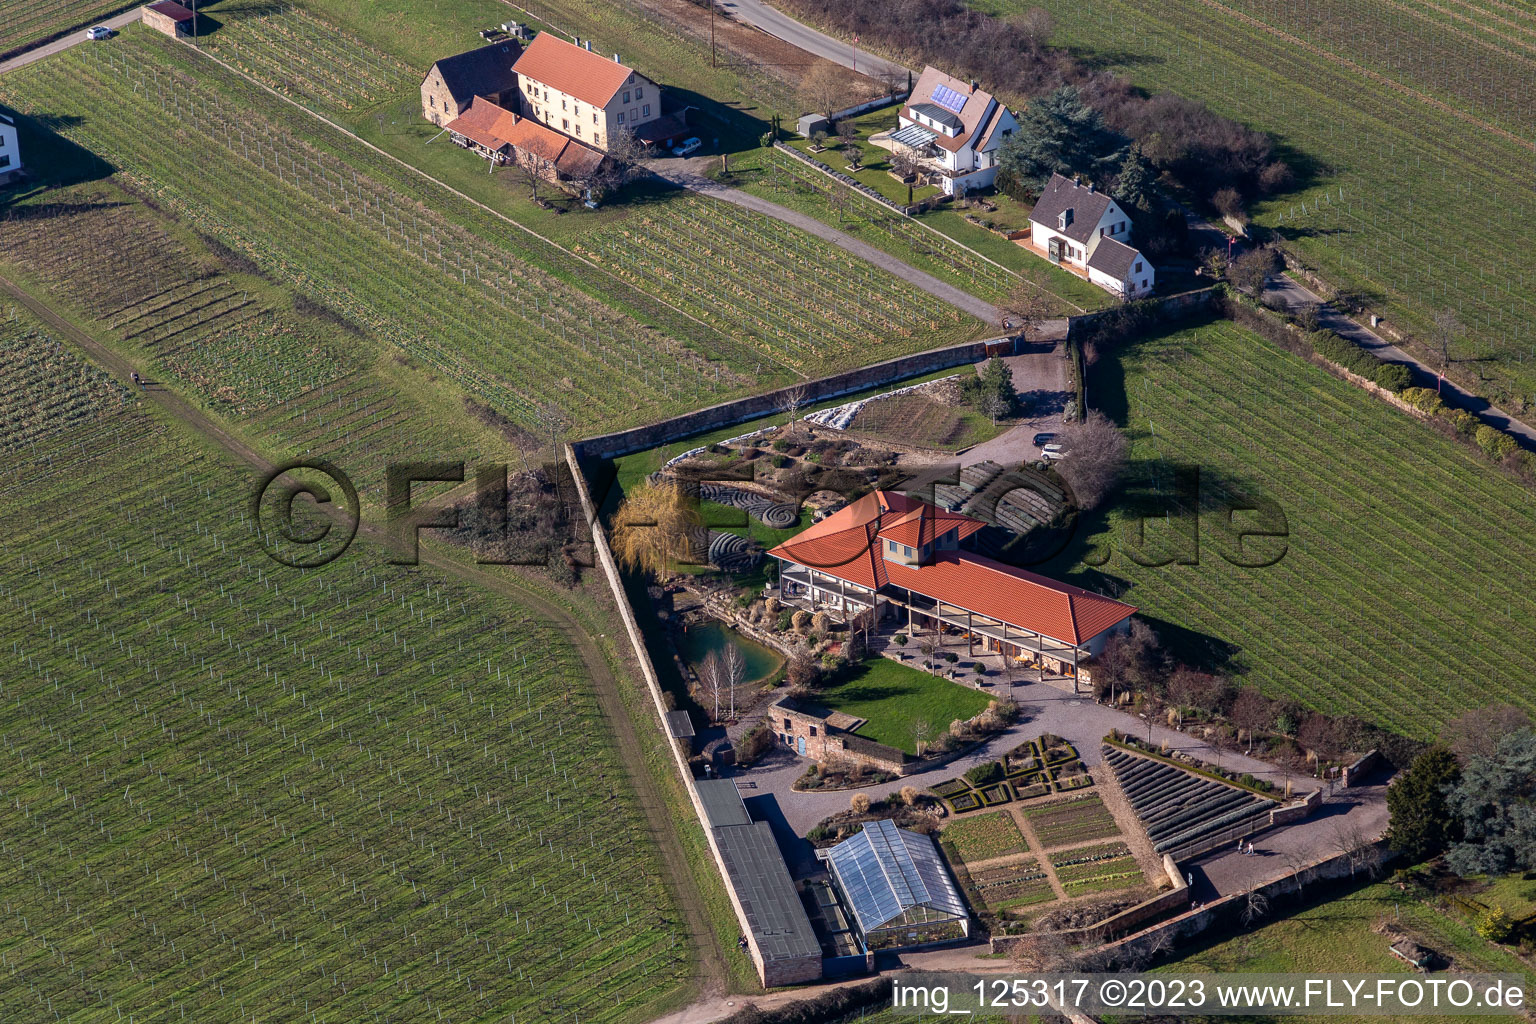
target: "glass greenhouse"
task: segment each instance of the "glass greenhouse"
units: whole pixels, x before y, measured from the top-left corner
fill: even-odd
[[[969,935],[969,916],[965,903],[931,837],[899,828],[887,819],[866,823],[861,832],[833,847],[825,856],[838,894],[850,912],[855,930],[867,951],[888,950],[960,939]]]

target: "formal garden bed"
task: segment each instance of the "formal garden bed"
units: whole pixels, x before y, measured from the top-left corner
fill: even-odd
[[[1098,892],[1137,888],[1146,885],[1146,879],[1129,848],[1123,841],[1097,846],[1064,850],[1051,854],[1050,861],[1053,869],[1069,898]]]

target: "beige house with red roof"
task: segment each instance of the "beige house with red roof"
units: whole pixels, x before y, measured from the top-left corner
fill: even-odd
[[[1019,127],[1012,112],[992,95],[980,89],[977,81],[964,82],[928,66],[915,84],[907,102],[899,113],[897,130],[888,137],[892,147],[909,150],[928,174],[937,177],[944,192],[952,195],[992,186],[997,172],[997,153],[1003,141]]]
[[[529,44],[512,68],[517,74],[522,113],[582,143],[606,151],[621,128],[643,143],[669,144],[685,130],[679,119],[662,116],[662,90],[651,80],[621,62],[617,53],[610,59],[590,50],[590,45],[577,45],[543,31]]]
[[[988,524],[896,491],[875,491],[769,551],[778,561],[780,599],[840,614],[845,620],[874,607],[879,619],[901,616],[909,629],[947,627],[963,632],[970,645],[1076,679],[1080,665],[1100,653],[1109,637],[1128,628],[1135,606],[990,559],[969,549],[968,541]]]

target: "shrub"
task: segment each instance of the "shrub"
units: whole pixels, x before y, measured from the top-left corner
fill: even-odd
[[[750,765],[759,760],[773,748],[775,740],[774,733],[764,724],[760,724],[744,735],[738,745],[737,755],[740,763]]]
[[[1474,436],[1476,443],[1488,458],[1495,461],[1501,461],[1516,451],[1518,446],[1513,437],[1488,425],[1477,426]]]
[[[980,788],[1001,780],[1004,776],[1003,766],[998,761],[988,761],[972,767],[964,773],[965,777],[973,786]]]
[[[908,785],[902,787],[900,791],[900,797],[903,803],[909,807],[916,806],[920,798],[920,792],[915,786]]]
[[[1384,363],[1377,370],[1373,379],[1376,384],[1391,391],[1400,393],[1409,387],[1412,381],[1412,372],[1406,365],[1392,363]]]
[[[784,439],[780,439],[772,442],[771,448],[772,447],[774,451],[781,453],[786,452],[790,446],[790,442]]]
[[[787,456],[781,454],[773,456],[771,460],[771,465],[775,468],[780,469],[788,467],[792,461]]]
[[[826,611],[817,611],[812,616],[811,622],[813,631],[819,634],[825,635],[830,630],[831,622],[831,618]]]
[[[793,620],[793,614],[790,610],[785,610],[778,615],[775,625],[778,632],[784,632],[790,630]]]
[[[805,633],[810,625],[812,617],[810,613],[803,609],[795,611],[791,617],[791,628],[796,632]]]
[[[1512,937],[1514,930],[1514,923],[1506,911],[1501,907],[1495,906],[1485,914],[1477,928],[1480,935],[1491,941],[1501,943],[1506,942]]]
[[[1446,407],[1437,393],[1429,388],[1410,387],[1403,390],[1400,396],[1420,412],[1431,416],[1440,415]]]
[[[861,793],[855,793],[850,800],[850,807],[855,813],[864,814],[869,812],[871,804],[870,798],[867,794]]]
[[[1458,433],[1463,436],[1472,436],[1481,424],[1477,417],[1462,410],[1451,410],[1446,417]]]
[[[903,646],[907,643],[908,637],[903,633],[898,633],[893,636],[894,642],[899,646]]]
[[[958,655],[953,652],[949,652],[944,655],[944,660],[950,664],[954,664],[958,662]]]
[[[796,654],[790,661],[787,671],[787,679],[791,687],[812,690],[819,684],[821,677],[821,669],[814,660],[803,654]]]

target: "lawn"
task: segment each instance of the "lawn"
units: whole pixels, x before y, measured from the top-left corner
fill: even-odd
[[[1228,322],[1219,321],[1141,340],[1102,358],[1089,377],[1091,402],[1127,426],[1131,447],[1127,488],[1109,516],[1090,517],[1066,554],[1041,570],[1132,602],[1181,657],[1224,664],[1238,680],[1326,711],[1351,714],[1425,740],[1465,708],[1505,700],[1536,711],[1530,680],[1536,673],[1536,596],[1524,582],[1536,576],[1536,508],[1529,491],[1468,451],[1381,401]],[[1181,540],[1190,535],[1188,518],[1166,519],[1176,466],[1198,466],[1199,497],[1183,504],[1203,508],[1198,551]],[[1287,530],[1284,539],[1249,536],[1239,551],[1220,509],[1271,501],[1285,519],[1236,512],[1243,529]],[[1137,543],[1135,508],[1150,516],[1143,542]]]
[[[1434,312],[1451,309],[1467,330],[1452,346],[1453,374],[1517,413],[1536,400],[1536,277],[1525,255],[1536,242],[1536,193],[1530,173],[1536,110],[1528,101],[1536,22],[1528,8],[1481,0],[1456,6],[1324,0],[1298,4],[1180,0],[1151,4],[1134,0],[972,0],[972,7],[1006,16],[1042,7],[1053,17],[1051,40],[1153,92],[1167,90],[1207,103],[1215,110],[1273,135],[1297,173],[1297,187],[1256,207],[1255,222],[1284,239],[1337,286],[1374,296],[1371,304],[1398,328],[1424,338]],[[1499,208],[1498,218],[1467,218],[1462,212],[1471,204]]]
[[[159,411],[46,337],[13,305],[0,325],[0,351],[22,351],[0,386],[0,418],[15,446],[0,482],[0,512],[10,525],[0,642],[13,651],[0,720],[8,755],[0,765],[0,784],[14,817],[0,865],[0,893],[19,924],[6,944],[7,963],[30,983],[0,989],[0,1016],[7,1020],[85,1019],[236,1021],[281,1016],[320,1021],[378,1020],[408,1004],[457,1020],[536,1016],[556,987],[575,984],[564,1005],[587,1021],[642,1021],[671,1008],[695,971],[691,943],[660,869],[660,856],[574,647],[559,629],[511,601],[428,566],[395,566],[368,536],[323,569],[291,570],[268,557],[248,515],[252,472],[193,443]],[[28,417],[41,395],[49,415]]]
[[[1409,974],[1413,970],[1386,951],[1392,939],[1376,930],[1378,924],[1391,923],[1438,952],[1451,958],[1455,972],[1508,972],[1532,975],[1511,952],[1484,941],[1465,925],[1437,911],[1433,902],[1381,882],[1321,903],[1244,933],[1215,939],[1187,951],[1156,971],[1177,974],[1228,972]],[[1427,1017],[1412,1018],[1432,1024],[1467,1020],[1465,1016]],[[1314,1018],[1331,1022],[1372,1021],[1382,1018],[1329,1016]],[[1511,1022],[1518,1018],[1489,1016],[1479,1019]],[[1285,1020],[1306,1021],[1307,1017],[1289,1017]]]
[[[885,658],[875,658],[852,667],[833,684],[818,695],[818,700],[829,707],[868,720],[857,731],[857,735],[916,754],[913,723],[927,722],[929,738],[947,729],[953,721],[971,719],[987,707],[991,699],[987,694],[906,666]]]
[[[950,822],[943,830],[941,836],[942,841],[951,846],[962,861],[972,863],[1027,851],[1027,844],[1011,813],[1007,809],[957,819]]]

